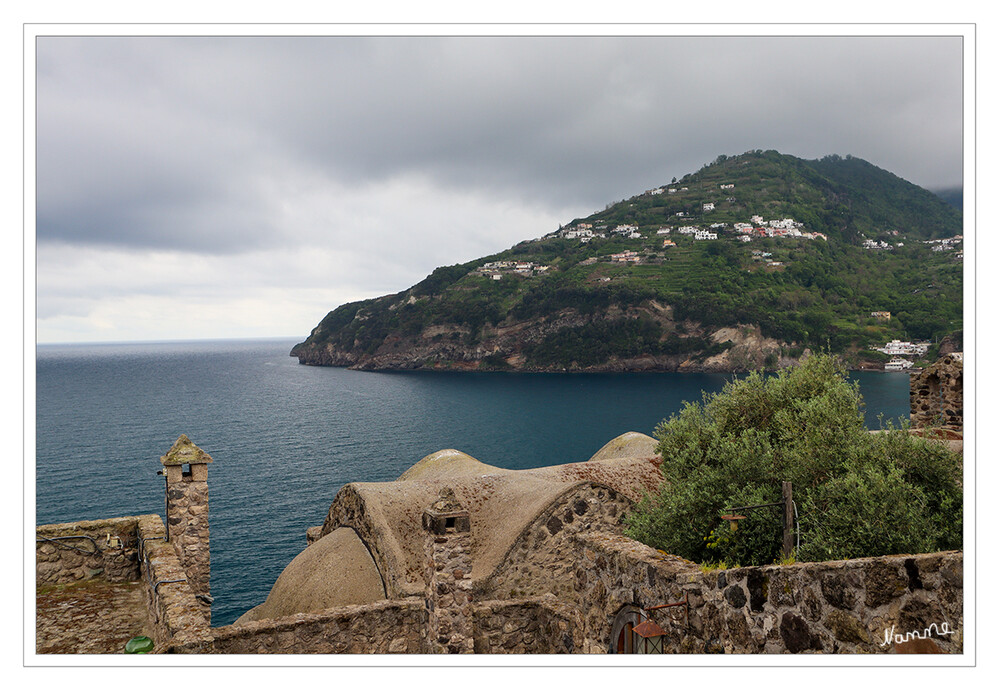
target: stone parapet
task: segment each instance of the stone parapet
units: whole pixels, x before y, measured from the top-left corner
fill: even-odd
[[[139,558],[142,578],[146,585],[146,599],[150,622],[153,627],[156,650],[177,653],[203,653],[210,650],[211,636],[209,619],[204,613],[203,605],[196,597],[187,580],[187,574],[175,551],[166,540],[166,529],[160,517],[155,515],[141,517],[138,522]]]
[[[139,574],[137,543],[137,529],[139,518],[134,516],[101,520],[45,525],[36,527],[36,584],[64,584],[99,577],[109,582],[122,582],[138,580]]]
[[[930,640],[919,640],[919,650],[961,654],[963,647],[963,554],[959,552],[888,556],[841,561],[703,571],[695,565],[616,535],[580,535],[575,605],[581,608],[585,629],[584,651],[609,651],[613,641],[608,638],[615,615],[630,606],[644,609],[684,601],[685,605],[652,612],[653,620],[665,630],[667,653],[904,653],[912,650],[913,639],[929,631]]]
[[[474,652],[481,654],[572,654],[582,650],[583,638],[582,621],[577,610],[560,602],[552,595],[527,599],[483,601],[474,606]]]
[[[411,597],[211,629],[173,547],[166,542],[166,528],[158,515],[37,527],[39,584],[103,577],[141,579],[156,653],[425,653],[429,651],[474,651],[478,653],[605,653],[613,651],[617,617],[643,609],[665,632],[666,653],[961,653],[963,649],[963,553],[959,551],[705,571],[689,561],[661,552],[617,534],[549,530],[550,538],[561,534],[543,558],[562,559],[561,570],[549,577],[569,585],[545,596],[489,599],[456,586],[465,581],[468,532],[429,535],[428,567],[449,577],[434,579],[427,598]],[[116,527],[124,548],[110,560],[129,564],[99,571],[97,556],[55,546],[54,536],[93,537]],[[427,640],[435,638],[442,647],[428,651]],[[583,495],[566,496],[569,506]],[[663,603],[680,605],[657,610]]]
[[[302,614],[236,625],[223,626],[213,629],[213,642],[211,650],[215,653],[236,654],[270,653],[317,654],[422,653],[427,622],[424,601],[416,597],[372,604],[340,607],[315,614]]]

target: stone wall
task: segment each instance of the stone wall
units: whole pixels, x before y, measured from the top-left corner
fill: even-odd
[[[620,516],[633,505],[630,500],[605,486],[592,484],[577,487],[566,493],[535,520],[513,544],[494,575],[475,589],[479,599],[515,599],[540,596],[551,592],[560,598],[574,599],[573,574],[575,570],[575,543],[571,537],[583,532],[599,531],[620,533],[622,528]]]
[[[186,574],[174,550],[166,541],[166,529],[159,515],[141,515],[103,520],[36,526],[36,581],[38,585],[61,584],[99,577],[110,582],[142,581],[147,616],[155,646],[155,652],[174,652],[197,653],[208,651],[210,638],[208,621],[187,581]],[[109,536],[120,539],[121,548],[108,545]],[[74,539],[58,539],[69,536]]]
[[[645,608],[686,601],[686,605],[652,611],[652,619],[667,631],[667,653],[894,653],[915,651],[959,654],[963,648],[963,554],[959,552],[890,556],[831,562],[744,568],[704,572],[693,564],[613,534],[576,536],[577,552],[574,605],[581,609],[584,629],[583,651],[597,653],[611,651],[610,631],[617,613],[631,606]],[[923,634],[929,627],[931,640],[898,644],[894,635]]]
[[[112,519],[37,526],[36,531],[36,584],[64,584],[99,577],[111,582],[138,581],[139,575],[137,544],[138,517],[124,517]]]
[[[141,577],[145,583],[146,600],[150,622],[154,630],[153,637],[157,652],[180,653],[204,653],[210,650],[211,639],[209,618],[204,614],[203,604],[196,597],[187,580],[187,574],[173,547],[166,540],[166,530],[161,518],[156,515],[140,516],[138,521],[139,561]]]
[[[910,421],[913,428],[942,427],[959,430],[963,428],[963,362],[949,355],[941,358],[921,372],[910,374]]]
[[[330,609],[319,614],[299,614],[282,618],[220,627],[212,630],[214,638],[211,651],[215,653],[248,654],[260,653],[329,654],[396,653],[422,653],[427,622],[426,611],[422,598],[414,598]]]
[[[624,612],[676,603],[684,604],[649,613],[666,632],[667,653],[960,653],[963,649],[963,554],[959,552],[890,556],[843,561],[702,571],[697,565],[616,534],[586,531],[609,517],[620,500],[602,487],[590,486],[571,491],[522,536],[533,551],[515,545],[494,583],[498,599],[467,602],[475,653],[605,653],[611,650],[615,619]],[[414,597],[211,629],[158,515],[148,515],[110,520],[39,526],[36,568],[38,584],[78,581],[85,578],[142,579],[157,653],[425,653],[429,622],[426,600]],[[121,539],[122,549],[86,555],[48,541],[54,537],[87,535],[105,545],[108,533]],[[521,589],[549,590],[545,595],[516,596]],[[912,639],[914,632],[929,639]]]
[[[474,606],[474,652],[482,654],[569,654],[581,651],[583,639],[582,625],[578,611],[557,601],[553,595],[517,601],[498,600],[482,602]]]

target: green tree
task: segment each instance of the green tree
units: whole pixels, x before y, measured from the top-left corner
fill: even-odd
[[[646,496],[626,518],[628,535],[649,545],[695,561],[759,565],[774,562],[780,554],[780,509],[761,509],[750,512],[733,533],[721,518],[728,508],[780,501],[782,481],[791,481],[799,515],[800,560],[823,560],[960,548],[962,516],[961,460],[942,445],[911,436],[905,429],[887,429],[871,435],[863,425],[861,394],[831,357],[819,355],[769,378],[758,372],[726,385],[721,393],[705,396],[701,404],[686,404],[680,413],[661,423],[656,431],[664,479],[657,494]]]

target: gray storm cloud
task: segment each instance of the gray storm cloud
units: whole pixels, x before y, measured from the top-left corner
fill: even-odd
[[[694,170],[721,153],[731,155],[752,148],[772,148],[809,158],[834,153],[857,155],[922,185],[960,184],[960,39],[912,38],[49,38],[38,41],[38,238],[144,246],[178,246],[222,252],[289,240],[260,203],[260,187],[307,170],[347,187],[418,172],[447,188],[479,190],[557,208],[573,205],[593,209],[669,177]]]
[[[106,334],[130,313],[108,281],[90,281],[91,270],[119,271],[121,288],[131,279],[137,295],[187,304],[235,298],[273,300],[282,284],[288,301],[307,293],[316,299],[303,323],[276,332],[304,331],[338,300],[404,289],[436,267],[493,253],[700,167],[720,154],[733,155],[759,147],[811,159],[831,153],[855,155],[929,189],[962,184],[962,45],[960,37],[269,37],[41,37],[36,42],[36,224],[39,313],[50,325],[72,315],[74,328],[85,332],[87,315],[101,312]],[[199,293],[175,287],[176,271],[197,264]],[[204,329],[214,328],[223,307],[206,310]]]

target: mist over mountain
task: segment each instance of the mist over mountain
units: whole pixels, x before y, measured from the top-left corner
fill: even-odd
[[[950,188],[933,190],[935,194],[949,204],[960,210],[963,210],[963,187],[954,187]]]

